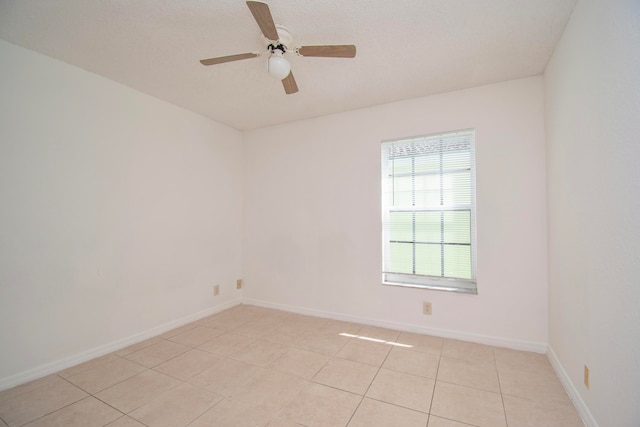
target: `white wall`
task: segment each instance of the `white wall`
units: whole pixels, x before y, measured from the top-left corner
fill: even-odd
[[[0,383],[4,388],[45,373],[149,331],[240,300],[233,286],[241,271],[242,150],[241,133],[98,76],[13,45],[0,40],[0,294]],[[221,284],[221,295],[213,299],[213,283]]]
[[[629,427],[640,425],[640,205],[640,140],[638,136],[640,116],[640,3],[636,0],[580,0],[545,73],[549,226],[550,312],[549,336],[551,352],[570,390],[590,425]],[[583,384],[583,367],[586,363],[590,367],[591,385],[589,391]]]
[[[377,324],[541,351],[545,351],[547,340],[547,263],[543,89],[541,77],[534,77],[266,128],[245,133],[246,148],[244,256],[245,301],[305,312],[356,319]],[[478,261],[478,296],[381,285],[380,141],[387,139],[454,130],[475,127],[477,150]],[[433,302],[433,315],[429,317],[422,314],[422,300]]]

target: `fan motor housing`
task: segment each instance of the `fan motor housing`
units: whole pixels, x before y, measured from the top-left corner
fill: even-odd
[[[276,28],[278,35],[277,45],[273,43],[274,41],[269,40],[265,38],[268,46],[272,44],[275,46],[279,45],[283,45],[286,50],[292,48],[293,44],[293,38],[290,31],[285,27],[281,25],[276,24]]]

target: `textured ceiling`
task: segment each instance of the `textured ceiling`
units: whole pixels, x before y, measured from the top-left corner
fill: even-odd
[[[198,59],[264,50],[265,46],[259,29],[243,0],[0,0],[0,38],[69,63],[234,127],[243,130],[496,82],[542,74],[575,4],[574,0],[268,0],[274,21],[287,27],[294,36],[294,45],[337,44],[356,44],[358,53],[354,59],[301,57],[287,52],[300,92],[286,96],[281,83],[266,73],[266,56],[206,67]]]

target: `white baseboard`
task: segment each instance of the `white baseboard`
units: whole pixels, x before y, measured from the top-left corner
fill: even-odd
[[[548,346],[547,356],[553,368],[570,398],[576,408],[586,427],[599,427],[596,421],[573,383],[557,357],[551,346]]]
[[[45,376],[124,348],[184,325],[235,306],[241,304],[241,298],[206,309],[166,323],[137,334],[66,357],[62,359],[47,363],[25,371],[0,379],[0,391],[8,389],[16,386]]]
[[[419,325],[381,320],[377,319],[324,311],[280,304],[244,297],[242,303],[246,304],[269,308],[306,315],[364,324],[374,326],[381,327],[403,331],[430,335],[459,340],[474,342],[482,344],[540,353],[545,354],[548,348],[547,343],[542,343],[469,333],[443,329],[430,328]]]

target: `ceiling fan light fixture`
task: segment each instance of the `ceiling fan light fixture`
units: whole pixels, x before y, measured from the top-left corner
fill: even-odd
[[[283,51],[277,48],[271,50],[271,55],[268,61],[268,71],[270,75],[280,80],[285,79],[289,74],[291,70],[291,65],[288,60],[283,57]]]
[[[262,33],[269,57],[267,61],[267,70],[269,74],[281,81],[287,95],[298,92],[298,87],[291,69],[291,64],[283,55],[289,51],[294,51],[298,56],[346,58],[354,58],[356,53],[356,47],[352,45],[332,45],[294,46],[291,32],[284,26],[275,24],[268,5],[264,0],[247,0],[246,3],[249,9]],[[201,64],[206,66],[247,59],[262,55],[258,52],[245,53],[204,59],[199,60]]]

